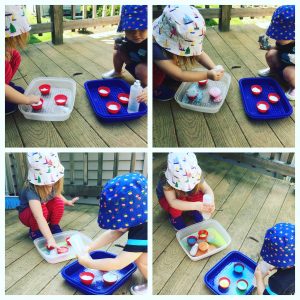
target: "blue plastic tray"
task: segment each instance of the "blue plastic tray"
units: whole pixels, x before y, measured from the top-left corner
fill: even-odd
[[[76,289],[81,291],[82,293],[92,295],[110,295],[112,294],[125,283],[136,270],[137,266],[133,263],[122,269],[118,271],[114,271],[119,277],[118,281],[114,284],[110,286],[105,286],[102,280],[102,276],[100,272],[94,273],[96,275],[92,284],[90,285],[85,285],[81,283],[79,276],[80,273],[86,271],[90,271],[90,270],[82,266],[76,261],[70,264],[69,264],[62,269],[61,272],[62,277],[72,286]],[[117,257],[114,254],[102,251],[95,251],[90,254],[93,259],[112,258]]]
[[[279,119],[288,117],[293,113],[293,109],[279,84],[275,80],[271,78],[261,78],[244,78],[239,80],[239,84],[243,102],[245,111],[247,115],[251,118],[259,120]],[[265,113],[261,113],[257,110],[256,106],[257,102],[262,100],[267,101],[270,105],[270,109]],[[275,104],[271,104],[268,100],[268,94],[272,92],[277,93],[280,97],[280,101]],[[261,86],[263,90],[261,94],[257,96],[253,95],[251,91],[251,85],[257,84]]]
[[[129,94],[130,90],[130,85],[126,81],[119,79],[106,79],[104,80],[97,80],[87,81],[84,85],[89,99],[92,107],[96,115],[102,120],[106,122],[110,122],[127,121],[136,119],[141,117],[147,113],[147,105],[144,103],[140,103],[139,110],[137,113],[127,113],[127,105],[120,103],[117,97],[118,93],[125,93]],[[106,103],[110,101],[114,101],[121,104],[121,109],[118,114],[112,114],[107,111]],[[105,97],[101,97],[98,92],[98,87],[103,86],[109,87],[111,91],[109,96]]]
[[[254,288],[253,282],[254,276],[254,272],[257,264],[251,259],[242,253],[238,251],[233,251],[229,253],[212,268],[207,272],[204,278],[204,281],[207,286],[214,294],[223,295],[246,295],[250,294]],[[229,288],[225,291],[219,289],[218,285],[219,279],[224,276],[229,278],[231,282]],[[237,289],[236,284],[238,279],[243,279],[247,280],[249,285],[247,290],[243,292]],[[244,272],[240,275],[236,274],[233,270],[233,265],[238,262],[243,263],[245,267]]]

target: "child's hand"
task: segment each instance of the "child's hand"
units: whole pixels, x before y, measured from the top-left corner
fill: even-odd
[[[52,239],[48,239],[46,243],[48,249],[49,247],[50,249],[53,248],[57,248],[58,246],[55,241],[54,238],[50,238]]]
[[[208,79],[215,80],[213,81],[217,81],[221,80],[224,74],[224,70],[217,70],[213,69],[208,71],[207,70],[207,75]]]
[[[258,264],[255,270],[254,275],[257,280],[261,280],[268,275],[269,272],[268,272],[264,274],[262,272],[259,265]]]
[[[65,201],[65,205],[70,206],[74,206],[75,202],[79,200],[79,197],[77,197],[73,198],[73,199],[66,202]]]
[[[212,204],[205,204],[201,202],[198,202],[198,209],[202,214],[202,212],[207,213],[213,213],[215,209],[215,205],[214,203]]]
[[[40,101],[40,97],[38,96],[32,95],[28,95],[30,96],[26,96],[26,104],[29,105],[37,103]]]
[[[146,102],[147,100],[147,88],[148,87],[144,88],[141,94],[137,97],[137,100],[140,104],[140,102]]]

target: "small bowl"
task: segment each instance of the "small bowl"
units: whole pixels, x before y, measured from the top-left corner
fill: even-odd
[[[118,275],[114,273],[110,272],[106,272],[108,273],[103,274],[103,276],[102,276],[104,284],[110,286],[117,282],[118,278]]]
[[[98,92],[101,97],[107,97],[110,93],[110,88],[102,86],[101,85],[98,89]]]
[[[109,113],[113,114],[117,114],[120,110],[121,109],[121,105],[119,103],[112,101],[106,103],[106,107]]]
[[[67,236],[65,240],[68,246],[72,246],[70,242],[70,236],[68,236],[68,238]]]
[[[222,97],[222,92],[220,88],[216,87],[211,87],[213,88],[210,88],[208,92],[212,101],[216,103],[221,102],[223,98]]]
[[[243,291],[247,290],[248,286],[249,285],[247,280],[243,279],[239,279],[236,283],[237,288],[241,291]]]
[[[93,273],[89,272],[83,272],[79,274],[80,280],[83,284],[87,285],[91,285],[94,279],[95,275]]]
[[[200,245],[198,246],[200,251],[205,252],[207,252],[209,248],[209,244],[206,242],[202,242],[198,244]]]
[[[208,236],[208,231],[206,230],[201,230],[198,232],[198,236],[199,240],[204,241],[206,241]]]
[[[39,86],[39,89],[42,95],[48,95],[50,93],[51,85],[47,84],[43,84]]]
[[[252,94],[257,95],[261,94],[262,90],[262,87],[259,85],[253,85],[252,84],[251,89]]]
[[[268,95],[268,99],[271,104],[275,104],[279,102],[280,98],[280,96],[276,93],[269,93]]]
[[[192,246],[196,244],[197,240],[197,237],[195,236],[189,236],[187,239],[187,241],[188,245],[192,247]]]
[[[221,277],[219,280],[218,284],[220,289],[224,291],[228,289],[231,283],[230,279],[226,277]]]
[[[118,97],[119,102],[123,104],[128,104],[129,100],[129,94],[123,93],[119,93],[117,97]]]
[[[54,97],[54,102],[55,100],[56,105],[61,106],[65,106],[66,103],[68,98],[66,95],[62,94],[59,94]]]
[[[238,274],[242,274],[245,268],[244,264],[240,263],[235,263],[234,266],[234,272]]]
[[[59,247],[55,250],[57,250],[57,254],[63,254],[68,252],[69,250],[69,248],[64,246],[60,247]]]
[[[208,80],[209,79],[204,79],[206,80],[202,80],[198,81],[198,85],[201,87],[205,86],[207,84]]]
[[[261,113],[265,113],[269,110],[270,106],[268,102],[264,101],[261,101],[257,102],[256,106],[258,111]]]
[[[34,111],[38,111],[41,110],[43,105],[44,101],[41,97],[40,100],[37,104],[31,104],[31,106]]]

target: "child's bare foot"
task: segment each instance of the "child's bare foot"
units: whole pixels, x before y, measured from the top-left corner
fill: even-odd
[[[122,73],[124,72],[120,71],[122,72],[117,72],[113,69],[107,72],[102,74],[102,78],[105,79],[110,79],[115,78],[122,77]]]

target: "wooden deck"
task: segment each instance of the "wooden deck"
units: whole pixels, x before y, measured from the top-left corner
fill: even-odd
[[[258,49],[258,36],[266,31],[252,24],[250,24],[241,26],[231,26],[230,32],[220,32],[216,29],[208,28],[204,44],[204,50],[208,53],[215,63],[223,65],[226,71],[231,75],[232,79],[231,85],[225,102],[220,111],[215,114],[207,114],[199,113],[180,108],[178,104],[173,100],[165,103],[154,100],[153,115],[153,143],[155,147],[294,147],[295,143],[295,119],[294,114],[290,117],[285,119],[268,121],[254,121],[248,118],[245,114],[240,94],[238,83],[239,79],[247,77],[256,77],[258,70],[266,67],[265,55],[265,51]],[[240,66],[240,68],[233,68],[236,66]]]
[[[295,198],[294,187],[287,182],[268,176],[259,174],[249,170],[220,161],[213,160],[208,156],[200,155],[198,159],[205,174],[206,180],[214,191],[216,204],[216,211],[213,216],[228,232],[233,240],[227,249],[209,258],[195,262],[189,259],[182,249],[175,236],[175,232],[169,223],[166,213],[161,208],[156,200],[155,188],[161,168],[156,168],[153,179],[154,186],[153,193],[154,197],[153,220],[153,294],[208,295],[212,294],[205,285],[203,279],[208,270],[212,267],[229,252],[233,250],[239,250],[257,262],[266,229],[278,222],[295,222]]]
[[[18,219],[17,211],[6,211],[5,218],[6,225],[5,232],[5,264],[6,268],[5,275],[5,290],[6,294],[21,295],[34,295],[38,294],[49,295],[73,295],[81,293],[67,284],[61,276],[59,271],[70,262],[68,261],[56,264],[49,264],[38,253],[33,243],[28,237],[28,229],[22,225]],[[98,207],[94,205],[78,205],[72,208],[67,208],[63,217],[61,224],[64,230],[78,230],[89,236],[93,239],[103,233],[98,226],[97,221]],[[138,283],[142,282],[142,274],[137,270],[129,280],[119,289],[114,294],[130,294],[129,289],[132,284]],[[117,254],[123,249],[110,245],[103,250]],[[118,240],[115,244],[125,245],[126,238],[125,236]]]
[[[147,117],[143,117],[137,120],[127,122],[113,123],[106,123],[100,122],[95,115],[91,107],[84,88],[84,82],[101,78],[101,74],[113,68],[112,62],[113,46],[113,37],[105,37],[97,39],[86,36],[80,37],[66,38],[63,45],[55,46],[50,43],[41,43],[28,46],[22,54],[22,63],[19,71],[14,78],[14,83],[26,88],[33,79],[41,76],[54,77],[69,77],[74,79],[77,84],[77,91],[74,109],[69,119],[64,122],[46,122],[34,121],[25,119],[21,113],[17,112],[6,117],[5,143],[6,147],[145,147],[147,144]],[[132,81],[132,77],[127,73],[124,78]]]

